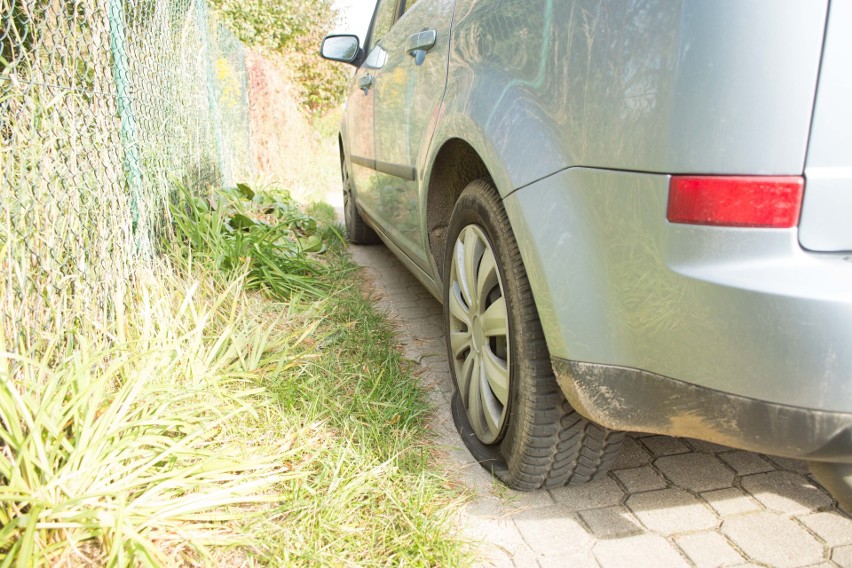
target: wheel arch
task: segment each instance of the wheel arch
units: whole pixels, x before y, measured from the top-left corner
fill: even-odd
[[[486,179],[494,186],[494,180],[483,159],[471,144],[460,138],[451,138],[445,142],[437,152],[430,170],[426,200],[426,226],[430,254],[435,265],[435,274],[441,282],[444,278],[444,253],[446,246],[448,224],[454,207],[462,192],[469,183],[478,179]]]

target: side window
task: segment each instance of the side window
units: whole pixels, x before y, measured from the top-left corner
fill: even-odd
[[[379,0],[374,19],[369,41],[368,52],[371,51],[390,29],[395,21],[398,11],[398,0]]]

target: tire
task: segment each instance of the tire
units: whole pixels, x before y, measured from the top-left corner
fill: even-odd
[[[350,243],[361,245],[374,244],[379,242],[380,240],[376,232],[370,227],[366,223],[361,216],[356,206],[354,191],[346,163],[344,160],[341,164],[344,219],[348,239]]]
[[[553,375],[549,354],[519,250],[497,192],[490,183],[478,179],[467,186],[456,204],[450,221],[445,259],[444,314],[449,362],[455,385],[452,411],[455,424],[464,442],[475,458],[501,480],[514,489],[529,490],[585,482],[605,475],[618,453],[625,434],[604,428],[580,416],[566,400]]]

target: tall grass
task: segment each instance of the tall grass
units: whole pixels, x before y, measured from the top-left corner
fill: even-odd
[[[281,302],[275,287],[261,282],[250,261],[228,263],[234,244],[226,239],[266,232],[274,214],[262,197],[229,193],[214,207],[198,204],[192,232],[176,242],[167,258],[140,266],[116,305],[122,306],[115,327],[21,355],[0,341],[0,566],[140,565],[145,566],[210,565],[454,565],[464,560],[461,545],[450,536],[454,507],[460,497],[429,465],[430,452],[423,422],[428,409],[404,362],[392,345],[391,329],[352,283],[353,267],[337,253],[316,254],[337,242],[334,231],[312,226],[313,218],[290,210],[290,229],[276,240],[251,241],[271,256],[294,259],[308,274],[310,288],[288,289],[289,299]],[[317,245],[310,237],[322,234],[333,237]],[[233,219],[244,214],[253,225]],[[191,241],[196,233],[212,240]]]
[[[293,442],[301,436],[294,426],[266,429],[269,414],[276,412],[272,396],[257,382],[259,367],[288,364],[279,357],[296,342],[290,334],[272,335],[269,327],[257,328],[261,314],[255,313],[242,292],[244,277],[237,277],[223,291],[220,278],[199,273],[192,283],[165,262],[154,273],[144,274],[125,299],[127,311],[133,314],[117,332],[123,337],[106,350],[102,340],[82,338],[76,348],[64,354],[50,350],[28,356],[0,352],[0,479],[0,556],[6,564],[51,566],[89,561],[122,566],[131,560],[147,565],[171,565],[187,559],[209,558],[208,545],[244,545],[250,541],[221,522],[233,515],[228,506],[278,500],[275,487],[299,475],[283,463],[299,460]]]
[[[262,520],[271,551],[286,564],[311,565],[392,565],[459,566],[470,560],[453,531],[454,515],[464,496],[435,468],[426,422],[430,408],[409,366],[395,346],[393,330],[385,318],[376,312],[369,298],[348,276],[337,279],[332,302],[326,304],[317,357],[299,371],[273,377],[268,388],[279,396],[286,413],[320,425],[328,443],[315,447],[314,473],[286,495],[275,516]],[[353,268],[347,260],[341,259],[346,270]]]

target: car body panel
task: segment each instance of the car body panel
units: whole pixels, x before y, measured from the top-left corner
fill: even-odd
[[[806,167],[807,187],[800,225],[800,243],[807,249],[822,251],[852,251],[852,72],[852,0],[833,0],[830,7],[830,19],[828,24]]]
[[[375,150],[374,133],[372,128],[366,128],[352,127],[352,125],[373,124],[374,116],[374,91],[371,89],[363,90],[354,87],[350,92],[346,105],[348,118],[342,127],[341,136],[344,141],[347,160],[353,188],[358,197],[360,207],[369,207],[375,199],[375,189],[377,182],[377,173],[374,167],[375,159]],[[359,81],[373,72],[376,59],[375,55],[357,70],[352,81],[352,85],[357,85]]]
[[[378,201],[370,213],[394,241],[423,269],[428,270],[430,265],[427,255],[428,247],[421,220],[424,215],[419,198],[421,165],[427,151],[445,89],[447,68],[447,56],[453,12],[453,3],[433,0],[420,0],[407,11],[379,44],[388,54],[385,66],[375,72],[375,87],[376,107],[374,133],[376,148]],[[424,53],[419,63],[407,51],[410,36],[423,31],[425,21],[436,34],[436,44]]]
[[[667,223],[665,215],[669,176],[573,167],[515,192],[504,201],[529,277],[551,355],[563,359],[641,369],[711,389],[775,403],[831,411],[852,412],[852,263],[838,256],[807,253],[798,245],[796,229],[757,229],[696,226]]]
[[[496,164],[505,165],[509,182],[497,185],[505,194],[565,167],[583,166],[670,173],[797,175],[803,171],[826,14],[826,2],[811,0],[759,0],[745,3],[734,0],[649,0],[641,2],[593,0],[562,2],[550,0],[458,0],[453,30],[446,114],[470,117],[476,131],[445,125],[437,142],[456,137],[488,140],[496,157],[484,156],[490,169]],[[523,38],[523,49],[516,48],[512,38]]]

